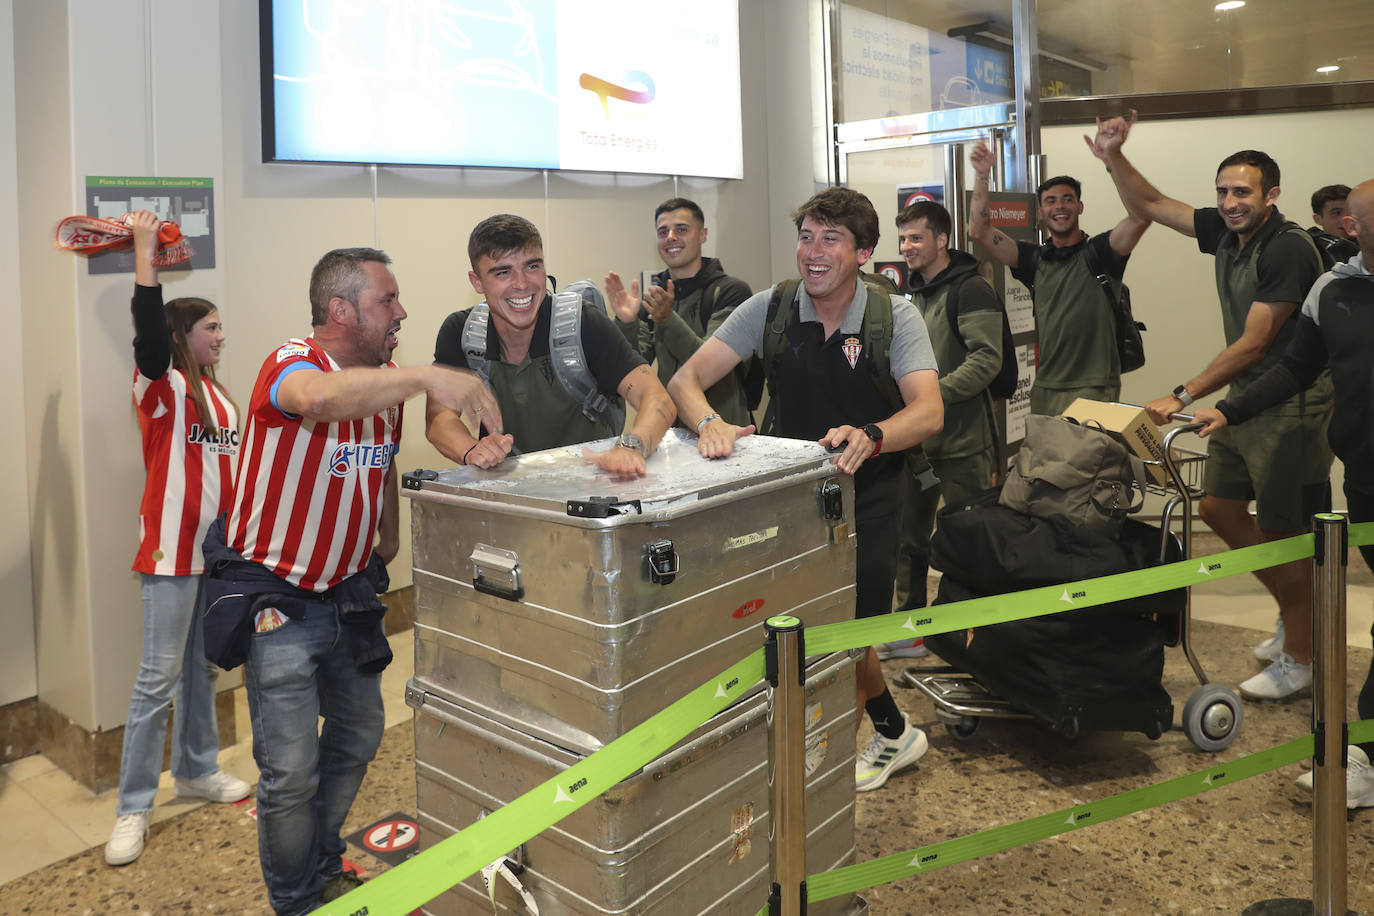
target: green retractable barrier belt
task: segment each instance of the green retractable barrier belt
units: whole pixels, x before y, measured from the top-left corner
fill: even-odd
[[[806,632],[807,654],[821,654],[981,626],[1098,605],[1241,574],[1313,556],[1313,535],[1307,534],[1237,550],[1184,560],[1141,570],[1082,581],[894,613],[854,621],[809,628]]]
[[[474,874],[491,861],[513,849],[591,801],[662,754],[712,716],[734,703],[764,677],[764,651],[760,649],[594,754],[432,848],[314,911],[321,916],[373,916],[408,913]]]
[[[592,800],[654,760],[712,716],[734,703],[765,676],[762,648],[584,760],[428,850],[314,911],[321,916],[379,916],[408,913],[453,887]],[[1306,535],[1122,574],[807,629],[806,652],[811,656],[1066,611],[1189,586],[1312,557],[1313,535]],[[1156,785],[960,838],[808,877],[808,899],[819,901],[1077,829],[1187,797],[1311,757],[1314,739],[1308,736]],[[1350,546],[1374,544],[1374,521],[1349,526]],[[1374,740],[1374,719],[1350,725],[1351,743]]]

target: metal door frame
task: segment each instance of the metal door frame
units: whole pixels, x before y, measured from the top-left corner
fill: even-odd
[[[1016,87],[1013,101],[844,123],[837,121],[838,74],[841,0],[822,0],[822,38],[826,126],[834,147],[826,165],[831,183],[847,184],[848,175],[847,155],[867,151],[970,142],[981,136],[990,135],[997,157],[993,186],[997,189],[1029,191],[1037,185],[1041,174],[1037,15],[1036,0],[1013,0],[1013,75]],[[946,199],[962,210],[962,181],[954,182],[962,173],[962,157],[955,163],[946,161]]]

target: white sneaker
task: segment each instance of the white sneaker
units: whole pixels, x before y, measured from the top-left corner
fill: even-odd
[[[1247,699],[1284,701],[1298,698],[1310,692],[1313,678],[1311,665],[1298,664],[1287,652],[1280,652],[1278,658],[1262,671],[1238,685],[1240,694]]]
[[[176,779],[175,786],[178,796],[200,797],[217,802],[232,803],[247,797],[251,790],[251,785],[222,770],[217,770],[202,777],[190,780]]]
[[[924,644],[923,638],[919,637],[913,639],[882,643],[875,647],[878,659],[883,661],[895,658],[921,658],[929,654]]]
[[[1258,660],[1273,662],[1277,660],[1278,656],[1283,650],[1285,635],[1284,625],[1281,616],[1276,620],[1276,630],[1274,634],[1254,648],[1253,653]]]
[[[903,713],[905,729],[897,739],[888,739],[876,730],[869,743],[857,758],[855,767],[856,791],[867,791],[879,789],[892,774],[920,759],[928,751],[928,741],[924,731],[910,723],[908,717]]]
[[[1363,749],[1355,745],[1349,745],[1347,752],[1346,784],[1347,808],[1374,807],[1374,769]],[[1296,783],[1305,790],[1312,791],[1314,784],[1314,776],[1312,772],[1308,772],[1296,778]]]
[[[104,852],[106,863],[113,866],[124,865],[135,861],[141,854],[144,849],[148,830],[148,812],[141,812],[132,814],[118,816]]]

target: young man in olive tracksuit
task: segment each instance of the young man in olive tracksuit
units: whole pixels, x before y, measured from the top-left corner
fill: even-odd
[[[898,563],[897,598],[899,608],[926,606],[927,555],[936,512],[941,497],[949,505],[992,485],[996,451],[996,436],[989,387],[1002,367],[1002,308],[992,287],[978,273],[978,261],[968,253],[948,248],[951,229],[950,216],[943,206],[930,201],[919,201],[904,209],[897,217],[899,249],[909,268],[909,297],[921,313],[939,368],[939,384],[945,412],[943,431],[926,439],[922,446],[941,485],[922,492],[918,484],[908,487]],[[890,646],[888,651],[898,656],[921,653]]]

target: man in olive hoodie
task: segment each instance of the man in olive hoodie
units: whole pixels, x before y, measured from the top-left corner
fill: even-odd
[[[702,249],[708,235],[703,212],[697,203],[685,198],[670,198],[657,207],[654,214],[657,247],[666,267],[653,277],[653,284],[641,291],[639,281],[632,281],[629,292],[617,273],[609,271],[604,282],[606,297],[626,338],[648,363],[656,360],[659,379],[666,385],[677,370],[752,292],[746,282],[726,274],[719,259],[702,256]],[[745,383],[751,361],[745,361],[705,392],[713,409],[732,425],[746,426],[752,423]]]
[[[938,364],[940,392],[946,409],[943,431],[925,440],[923,447],[941,486],[921,492],[917,485],[908,488],[898,565],[897,595],[899,608],[925,607],[928,548],[939,501],[954,503],[992,485],[996,450],[996,436],[989,387],[1002,367],[1002,306],[991,286],[979,275],[977,259],[964,251],[948,249],[952,221],[944,207],[931,201],[919,201],[905,208],[897,217],[899,249],[910,271],[907,292],[922,316]]]

